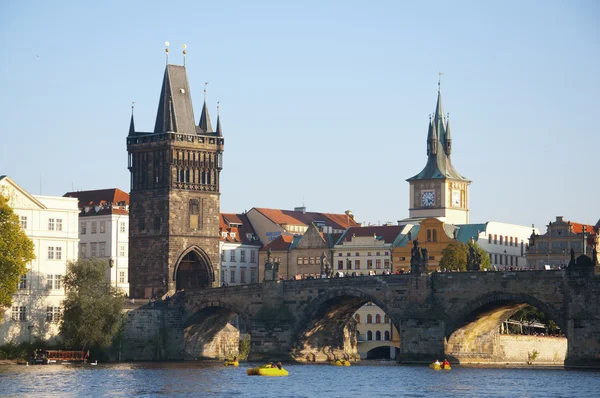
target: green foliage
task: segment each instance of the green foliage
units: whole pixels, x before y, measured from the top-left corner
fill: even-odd
[[[443,249],[441,253],[442,255],[439,265],[442,270],[446,269],[451,270],[462,271],[466,271],[467,256],[468,248],[466,244],[459,242],[451,243]]]
[[[238,358],[241,360],[245,360],[247,359],[250,352],[251,344],[251,339],[250,335],[246,334],[241,338],[240,337],[239,346],[239,353]]]
[[[20,226],[20,222],[17,216],[9,205],[7,198],[0,194],[0,314],[3,308],[11,307],[12,296],[17,289],[20,277],[27,272],[26,264],[35,259],[33,242],[27,236]]]
[[[26,360],[33,351],[35,349],[62,349],[62,345],[52,344],[42,340],[37,340],[32,343],[24,342],[18,343],[10,342],[0,346],[0,360]]]
[[[76,262],[69,263],[64,281],[67,292],[67,296],[63,303],[64,308],[63,321],[61,325],[61,334],[67,345],[72,348],[87,349],[91,347],[109,347],[119,330],[124,319],[122,312],[124,303],[123,297],[119,290],[107,283],[106,275],[108,263],[95,259],[84,260],[80,259]]]
[[[529,360],[531,361],[535,361],[537,358],[539,354],[539,352],[537,350],[533,350],[529,355]]]

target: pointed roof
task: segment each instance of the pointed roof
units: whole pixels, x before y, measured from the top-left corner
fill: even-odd
[[[217,123],[216,132],[217,136],[221,137],[223,136],[222,131],[222,129],[220,120],[220,116],[218,113],[217,119]]]
[[[163,133],[169,131],[174,131],[185,134],[196,134],[195,121],[192,104],[190,90],[185,67],[178,65],[167,65],[165,70],[154,131],[155,134]]]
[[[205,100],[202,109],[199,123],[199,127],[202,132],[205,133],[213,132],[212,126],[206,102],[206,98]]]
[[[130,123],[129,132],[129,136],[135,135],[134,117],[132,112]]]
[[[437,136],[437,151],[428,151],[428,159],[425,168],[418,174],[406,180],[408,181],[436,179],[446,179],[448,178],[468,182],[472,182],[460,174],[454,167],[451,162],[450,155],[445,152],[446,145],[449,138],[449,131],[443,113],[443,108],[441,94],[441,89],[438,89],[438,96],[436,106],[436,110],[428,132],[428,138]]]

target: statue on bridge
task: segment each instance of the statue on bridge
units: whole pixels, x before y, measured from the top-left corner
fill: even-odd
[[[427,268],[428,254],[426,248],[420,249],[418,239],[413,240],[413,247],[411,250],[411,273],[419,275],[423,273],[427,273]]]
[[[279,268],[280,263],[272,261],[271,252],[270,247],[267,252],[267,257],[265,262],[264,273],[264,281],[275,281],[279,280],[279,274],[278,276]]]
[[[481,255],[478,250],[477,251],[473,245],[469,245],[469,249],[467,255],[467,263],[466,265],[467,271],[479,271],[481,267]]]
[[[333,277],[332,272],[332,268],[328,259],[324,251],[322,254],[320,258],[321,260],[321,275],[326,275],[327,278]]]

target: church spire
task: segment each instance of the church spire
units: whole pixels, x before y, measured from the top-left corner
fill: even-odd
[[[129,131],[129,136],[135,135],[134,117],[133,113],[134,107],[135,102],[132,102],[132,108],[130,124]]]
[[[204,95],[204,103],[202,108],[201,115],[199,123],[199,127],[202,132],[205,133],[213,132],[212,125],[211,123],[207,105],[206,102],[206,91],[207,93],[206,87],[208,84],[208,82],[205,82]]]

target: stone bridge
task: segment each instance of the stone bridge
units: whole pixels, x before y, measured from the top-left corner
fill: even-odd
[[[430,275],[396,275],[272,282],[186,292],[171,299],[168,304],[131,312],[126,327],[125,359],[184,359],[188,354],[195,358],[202,345],[210,342],[236,314],[251,336],[250,359],[283,359],[301,361],[323,361],[335,357],[356,358],[356,332],[352,314],[365,303],[372,302],[385,311],[400,334],[399,362],[427,362],[444,356],[459,362],[475,358],[482,362],[493,362],[496,355],[494,341],[501,323],[514,313],[527,305],[534,306],[556,323],[567,337],[566,366],[600,367],[600,278],[590,269],[555,271],[434,273]]]

